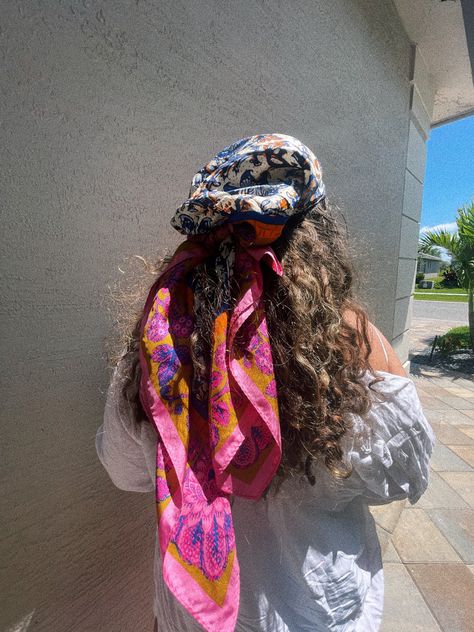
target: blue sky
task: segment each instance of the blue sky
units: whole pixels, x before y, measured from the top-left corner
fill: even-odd
[[[420,222],[421,230],[444,228],[452,232],[456,229],[455,221],[457,208],[470,202],[474,195],[474,115],[452,123],[446,124],[432,130],[427,145],[427,159],[421,219]]]

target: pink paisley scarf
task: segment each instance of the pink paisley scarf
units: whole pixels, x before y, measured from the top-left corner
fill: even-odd
[[[323,200],[324,192],[318,162],[309,149],[291,137],[275,134],[249,137],[223,150],[194,177],[194,195],[177,211],[172,224],[190,237],[178,247],[171,262],[150,290],[144,309],[141,331],[141,402],[158,433],[156,469],[156,506],[164,580],[173,594],[197,621],[209,632],[231,632],[235,627],[239,606],[240,580],[230,501],[231,494],[258,500],[277,471],[281,456],[281,445],[276,382],[264,308],[262,265],[267,265],[278,275],[284,274],[270,243],[280,235],[287,219],[305,205]],[[233,275],[238,279],[239,294],[232,310],[225,299],[214,322],[207,382],[195,388],[190,340],[195,324],[193,269],[212,255],[218,272],[226,281]]]

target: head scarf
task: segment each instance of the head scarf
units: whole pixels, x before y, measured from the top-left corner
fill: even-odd
[[[146,412],[158,431],[156,466],[156,505],[164,581],[177,599],[208,632],[231,632],[235,627],[239,607],[240,579],[230,501],[231,494],[258,500],[275,474],[281,459],[281,443],[276,383],[264,307],[262,264],[268,265],[279,276],[284,272],[270,244],[278,238],[291,215],[303,214],[326,197],[319,163],[312,151],[295,138],[281,134],[261,134],[239,140],[221,151],[194,176],[189,197],[177,210],[170,223],[187,237],[148,294],[141,324],[141,401]],[[214,321],[207,379],[195,383],[190,341],[195,325],[195,267],[210,257],[225,288],[233,275],[238,279],[239,292],[232,310],[229,303],[230,291],[223,298]]]

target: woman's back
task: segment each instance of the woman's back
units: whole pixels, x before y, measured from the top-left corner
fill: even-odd
[[[422,412],[413,382],[407,377],[389,344],[383,350],[382,338],[352,294],[353,273],[336,217],[326,204],[320,166],[312,151],[292,136],[272,134],[245,138],[222,150],[194,176],[190,196],[175,213],[171,225],[187,236],[153,284],[109,390],[103,429],[98,433],[97,452],[115,483],[125,489],[155,491],[158,523],[156,558],[156,613],[160,631],[205,629],[209,632],[335,630],[377,630],[381,621],[383,579],[379,544],[368,506],[405,498],[416,503],[428,482],[428,461],[435,438]]]

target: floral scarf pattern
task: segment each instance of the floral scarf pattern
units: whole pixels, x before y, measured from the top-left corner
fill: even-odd
[[[280,134],[264,134],[243,139],[224,149],[194,176],[190,197],[176,212],[171,225],[189,237],[176,251],[169,265],[150,289],[141,324],[141,402],[158,433],[156,467],[156,507],[164,580],[175,597],[208,632],[233,631],[239,608],[240,579],[230,500],[232,494],[258,501],[275,474],[282,456],[276,384],[264,306],[262,265],[268,265],[278,276],[284,273],[270,243],[279,237],[289,216],[304,212],[325,197],[318,159],[296,138]],[[212,256],[226,288],[231,275],[238,278],[239,295],[232,311],[225,296],[214,322],[206,383],[195,387],[190,338],[195,328],[195,267]]]

